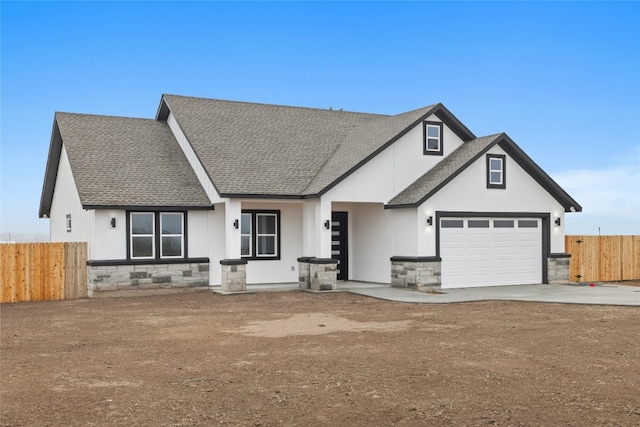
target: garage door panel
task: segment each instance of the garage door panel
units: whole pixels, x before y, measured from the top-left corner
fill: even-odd
[[[442,288],[542,283],[542,240],[540,219],[526,219],[459,218],[446,218],[461,227],[453,228],[441,227],[440,232],[440,253],[442,260]]]

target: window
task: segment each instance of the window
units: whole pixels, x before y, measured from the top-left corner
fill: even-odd
[[[506,169],[505,160],[506,156],[502,155],[487,155],[487,188],[493,188],[506,189]]]
[[[445,219],[441,220],[441,227],[444,228],[463,228],[464,226],[464,220],[448,220]]]
[[[471,228],[489,228],[489,220],[475,220],[469,219],[468,222],[468,227]]]
[[[66,230],[67,232],[71,232],[72,231],[71,222],[71,214],[67,214],[66,217]]]
[[[253,251],[252,246],[252,214],[248,213],[242,213],[241,218],[241,256],[245,257],[252,256]]]
[[[514,228],[514,220],[494,220],[494,228]]]
[[[518,223],[518,227],[521,228],[537,228],[538,226],[538,221],[536,220],[519,220]]]
[[[183,229],[183,213],[161,213],[160,216],[161,242],[161,258],[179,258],[183,257],[184,234]]]
[[[131,212],[129,216],[129,257],[132,259],[150,259],[185,258],[185,225],[184,221],[185,215],[183,212],[172,212],[168,213],[152,212]]]
[[[443,137],[442,135],[443,127],[442,123],[438,122],[424,122],[424,140],[423,153],[426,155],[443,155]]]
[[[241,256],[244,258],[259,259],[280,259],[280,211],[243,211],[241,217]]]

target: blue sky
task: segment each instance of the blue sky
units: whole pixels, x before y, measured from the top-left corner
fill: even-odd
[[[583,206],[584,212],[566,216],[566,232],[574,234],[628,234],[640,234],[640,2],[349,2],[300,3],[296,2],[1,2],[1,58],[0,241],[11,237],[19,241],[48,240],[48,221],[37,217],[54,111],[60,111],[153,118],[162,93],[377,113],[395,114],[441,101],[478,136],[504,131],[509,135]]]

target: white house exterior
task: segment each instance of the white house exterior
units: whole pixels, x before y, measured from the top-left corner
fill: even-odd
[[[246,284],[299,282],[301,288],[319,291],[335,289],[340,280],[368,281],[420,289],[557,282],[568,282],[569,256],[564,253],[564,213],[582,209],[504,133],[478,138],[441,104],[390,116],[163,95],[155,120],[56,113],[39,215],[50,218],[51,241],[88,241],[90,293],[211,286],[230,292],[246,291]]]

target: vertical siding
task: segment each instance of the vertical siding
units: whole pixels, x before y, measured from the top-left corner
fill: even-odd
[[[50,214],[50,240],[53,242],[88,242],[93,222],[93,211],[88,211],[83,209],[75,182],[73,176],[66,150],[63,144],[60,159]],[[71,232],[67,232],[66,225],[66,215],[71,213],[71,219],[72,223]]]

